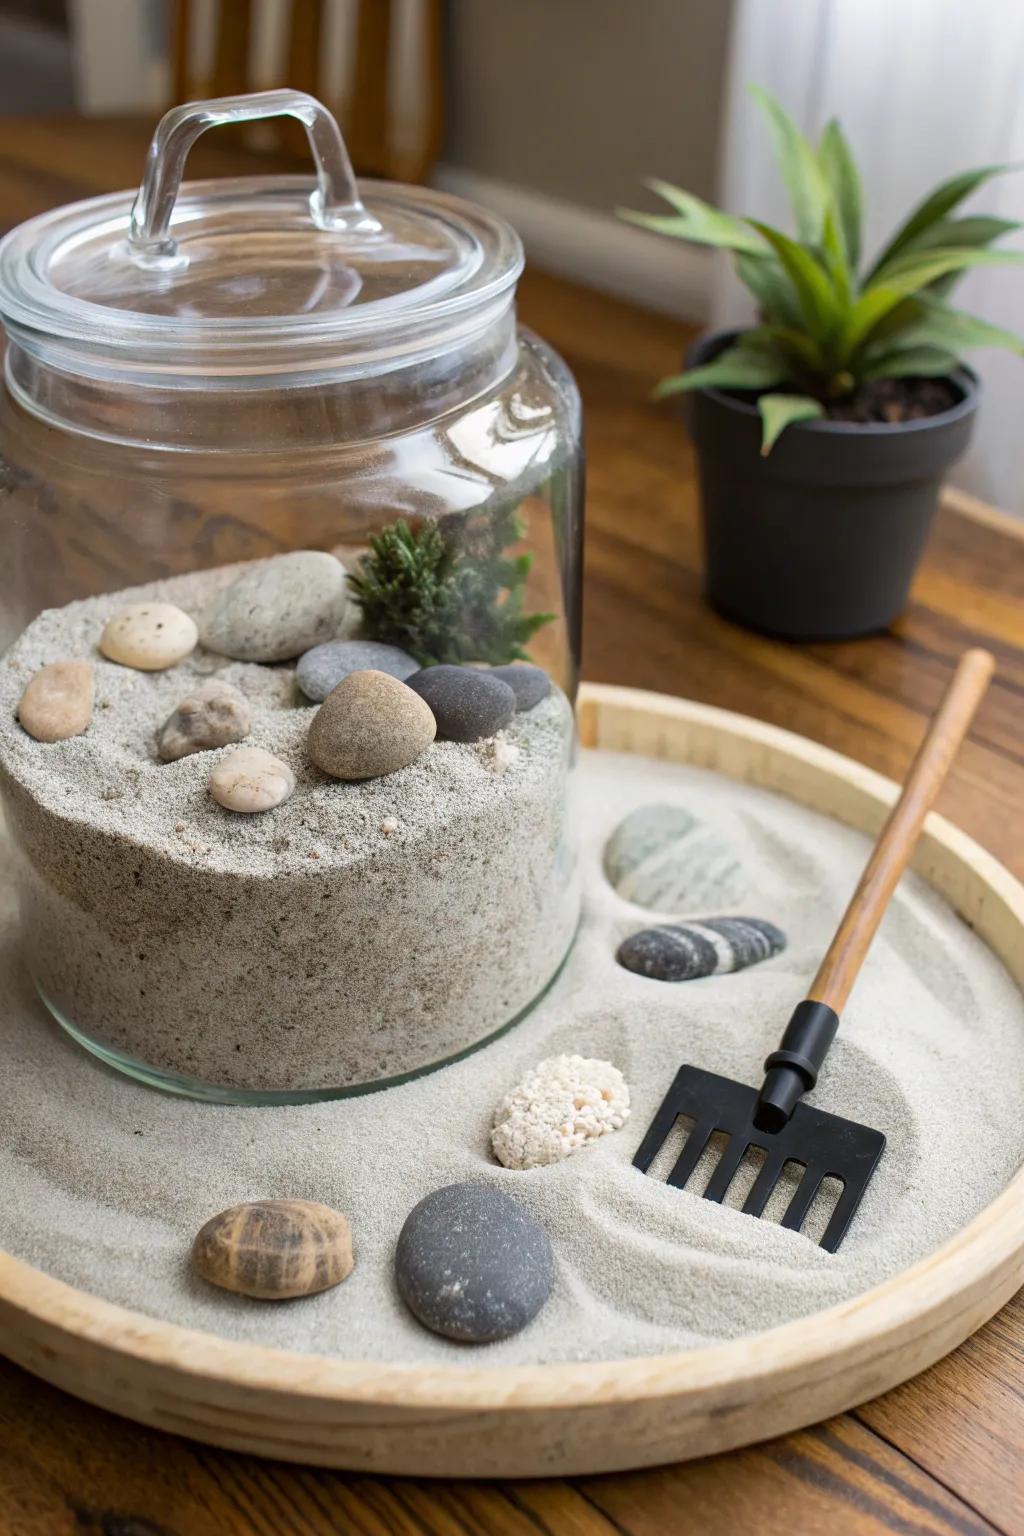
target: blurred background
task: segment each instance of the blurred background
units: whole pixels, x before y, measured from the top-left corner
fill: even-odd
[[[754,80],[776,93],[806,131],[816,135],[829,117],[839,115],[860,161],[867,194],[870,246],[936,181],[965,166],[1024,160],[1024,4],[1010,0],[653,0],[112,0],[0,0],[0,112],[10,115],[69,113],[152,115],[182,98],[287,84],[313,91],[340,113],[357,168],[367,174],[423,179],[493,207],[518,227],[534,265],[698,324],[747,319],[746,300],[725,263],[708,250],[659,239],[616,219],[617,206],[655,207],[642,181],[655,175],[730,209],[788,223],[764,128],[745,89]],[[1024,435],[1016,424],[1024,361],[1010,353],[979,356],[988,396],[971,453],[953,472],[957,487],[1024,515]],[[1013,330],[1024,330],[1024,283],[1008,271],[971,273],[957,294],[961,305]],[[995,180],[980,194],[987,212],[1018,218],[1024,205],[1024,174]],[[301,129],[280,123],[262,128],[267,149],[302,151]]]

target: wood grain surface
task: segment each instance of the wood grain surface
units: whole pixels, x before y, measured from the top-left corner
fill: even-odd
[[[58,1394],[10,1366],[0,1365],[0,1533],[4,1536],[308,1536],[351,1531],[366,1536],[526,1536],[648,1536],[731,1533],[966,1533],[998,1531],[1024,1536],[1024,1302],[1020,1295],[990,1324],[941,1365],[852,1415],[744,1452],[653,1473],[515,1485],[472,1485],[371,1479],[258,1462],[138,1428]],[[694,463],[674,409],[649,404],[650,383],[678,365],[685,328],[543,275],[528,273],[522,288],[521,316],[564,353],[580,382],[587,414],[589,477],[584,672],[587,677],[686,695],[785,725],[900,778],[963,648],[980,642],[996,654],[997,675],[940,800],[939,808],[1024,877],[1024,540],[1014,524],[960,499],[940,516],[906,615],[884,636],[832,645],[787,646],[741,631],[702,605]],[[0,120],[0,226],[9,225],[55,204],[138,181],[149,124]],[[189,159],[193,176],[251,172],[253,158],[209,134]]]

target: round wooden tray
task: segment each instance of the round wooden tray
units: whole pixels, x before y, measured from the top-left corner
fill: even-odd
[[[233,1342],[144,1317],[76,1290],[0,1253],[0,1351],[28,1370],[93,1403],[167,1431],[262,1455],[368,1472],[461,1477],[516,1477],[612,1471],[705,1455],[779,1434],[845,1410],[904,1381],[955,1348],[1004,1304],[1024,1279],[1024,1170],[991,1205],[931,1256],[876,1288],[834,1308],[754,1337],[683,1353],[597,1364],[429,1369],[348,1362]],[[775,791],[872,835],[897,792],[894,784],[838,754],[782,730],[729,712],[634,690],[587,686],[581,691],[579,722],[582,745],[693,764]],[[998,862],[950,824],[932,815],[913,866],[972,925],[1024,987],[1024,889]]]

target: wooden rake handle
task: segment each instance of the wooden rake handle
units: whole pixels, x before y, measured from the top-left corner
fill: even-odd
[[[995,666],[993,655],[982,649],[970,649],[962,655],[953,678],[914,759],[900,795],[881,832],[831,944],[808,991],[808,999],[827,1004],[837,1015],[842,1011],[873,938],[899,880],[908,863],[924,823],[988,685]]]

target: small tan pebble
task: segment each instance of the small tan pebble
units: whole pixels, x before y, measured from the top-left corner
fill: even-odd
[[[495,1112],[491,1140],[495,1158],[507,1168],[523,1170],[557,1163],[591,1141],[623,1126],[630,1113],[630,1093],[621,1072],[608,1061],[584,1058],[578,1055],[562,1055],[541,1061],[499,1104]]]
[[[145,671],[159,671],[174,665],[192,652],[198,641],[197,627],[189,616],[173,604],[158,602],[143,602],[120,609],[107,621],[99,641],[99,649],[106,658],[122,665]]]
[[[272,809],[288,798],[295,788],[295,777],[289,766],[265,750],[253,747],[236,749],[220,759],[210,774],[208,785],[211,795],[224,808],[235,812],[248,813],[260,812]]]
[[[73,737],[85,731],[92,718],[95,688],[94,667],[86,660],[76,659],[51,663],[34,674],[23,691],[18,708],[18,717],[23,729],[38,741],[51,743]]]
[[[396,818],[388,816],[380,823],[380,832],[386,836],[390,836],[396,832],[399,824]]]
[[[212,680],[199,686],[183,700],[161,728],[158,740],[158,753],[164,761],[175,761],[196,752],[217,748],[245,739],[251,728],[251,710],[245,695],[236,687],[225,681]]]
[[[307,738],[309,755],[315,766],[335,778],[350,781],[368,780],[393,773],[417,760],[435,738],[436,722],[428,705],[403,682],[387,674],[373,670],[349,673],[328,695],[313,717]]]
[[[193,1244],[193,1262],[200,1275],[212,1284],[232,1292],[263,1300],[280,1300],[316,1294],[336,1286],[350,1275],[354,1265],[350,1224],[344,1215],[317,1201],[274,1199],[240,1204],[219,1213],[202,1227]]]

